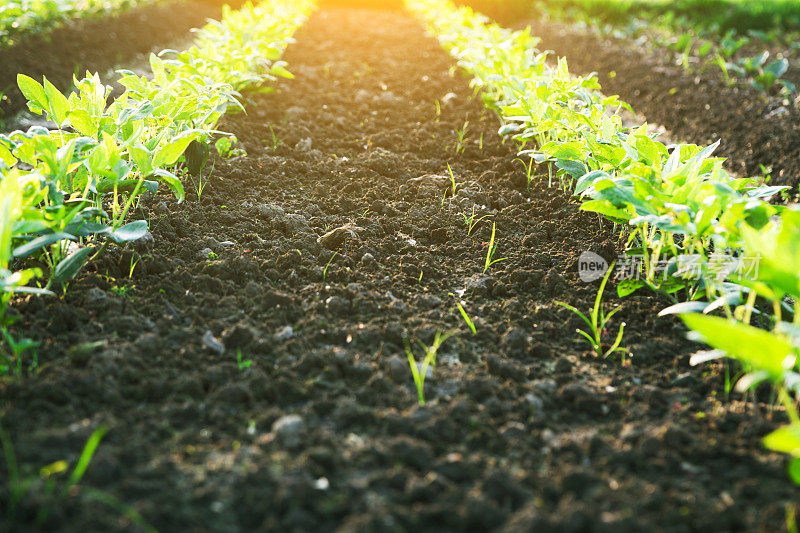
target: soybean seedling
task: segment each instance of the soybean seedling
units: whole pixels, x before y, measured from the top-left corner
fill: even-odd
[[[619,330],[614,342],[608,349],[604,350],[602,342],[602,335],[609,321],[621,308],[621,306],[616,307],[606,314],[602,309],[601,303],[607,281],[614,269],[615,263],[612,263],[602,281],[595,299],[594,305],[588,317],[578,309],[564,302],[556,301],[555,303],[570,310],[581,318],[588,326],[588,330],[577,329],[576,331],[586,339],[598,356],[606,357],[617,351],[625,353],[625,349],[620,347],[623,335],[625,324],[623,321],[620,325]]]
[[[493,265],[499,262],[506,260],[508,258],[502,258],[494,259],[494,255],[496,251],[497,245],[495,242],[496,224],[497,223],[493,223],[492,231],[487,252],[483,273],[484,273]]]
[[[424,406],[426,402],[424,392],[424,385],[429,369],[435,369],[438,349],[456,332],[452,331],[444,333],[437,331],[432,345],[429,346],[419,343],[425,352],[424,358],[421,363],[417,362],[408,340],[404,338],[405,349],[417,393],[419,405]]]

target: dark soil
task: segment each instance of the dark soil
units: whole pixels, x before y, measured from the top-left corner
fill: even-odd
[[[172,41],[188,33],[191,28],[203,26],[208,18],[219,18],[222,3],[215,0],[178,0],[144,5],[118,14],[68,21],[52,31],[23,37],[17,45],[0,51],[0,92],[6,96],[0,100],[0,120],[8,118],[26,107],[25,100],[17,88],[17,74],[22,73],[40,81],[45,74],[50,81],[63,90],[71,86],[73,75],[82,77],[86,70],[101,73],[129,61],[137,55],[162,49]],[[242,2],[235,0],[227,3],[237,5]]]
[[[557,55],[567,57],[571,70],[578,74],[596,71],[606,94],[618,94],[649,120],[664,125],[674,138],[687,142],[708,143],[723,139],[717,154],[728,158],[730,169],[744,176],[762,176],[761,165],[772,168],[772,184],[791,185],[796,193],[800,180],[800,111],[795,103],[755,89],[743,83],[731,87],[726,84],[718,68],[710,66],[689,72],[669,62],[673,54],[662,49],[654,50],[633,43],[605,37],[565,25],[534,19],[523,23],[532,27],[532,33],[542,38],[540,48],[554,51]]]
[[[688,355],[695,349],[673,319],[657,319],[654,312],[668,303],[643,295],[624,300],[620,319],[628,323],[624,343],[634,355],[631,364],[596,358],[575,340],[579,321],[554,300],[589,308],[597,287],[579,282],[574,263],[587,248],[612,259],[618,251],[611,231],[539,176],[528,186],[512,145],[499,142],[495,116],[486,112],[450,59],[413,19],[396,12],[329,9],[314,15],[285,55],[298,78],[280,83],[276,93],[254,96],[247,112],[221,125],[238,136],[249,155],[215,163],[204,192],[179,206],[165,194],[149,200],[137,215],[151,219],[155,241],[112,253],[73,283],[64,299],[23,299],[14,305],[21,319],[13,333],[39,340],[40,373],[0,383],[2,418],[25,474],[59,459],[75,461],[90,433],[102,423],[110,427],[82,483],[131,504],[161,531],[645,531],[778,531],[798,491],[787,478],[785,457],[764,452],[759,439],[785,419],[766,405],[727,400],[720,367],[689,368]],[[90,501],[82,490],[54,504],[46,531],[109,531],[126,529],[119,512]],[[457,330],[439,351],[437,368],[426,384],[427,406],[419,407],[402,341],[430,344],[437,331]],[[0,529],[29,532],[42,497],[39,489],[23,500],[15,520]],[[491,226],[496,221],[499,263],[482,274]],[[486,219],[468,237],[462,216],[473,209]],[[461,299],[478,329],[473,336],[454,307]],[[456,130],[469,121],[464,151],[456,155]],[[8,487],[0,481],[0,510],[7,510]],[[451,195],[448,162],[460,187]],[[128,280],[132,257],[144,254]],[[252,366],[237,369],[237,353]],[[0,463],[0,480],[8,479],[6,466]]]

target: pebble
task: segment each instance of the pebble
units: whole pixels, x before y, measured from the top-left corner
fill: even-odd
[[[310,231],[310,227],[307,220],[305,216],[298,214],[289,214],[284,217],[284,222],[288,230],[293,233],[305,233]]]
[[[202,339],[203,345],[210,350],[210,351],[219,355],[223,355],[225,351],[225,345],[218,339],[213,335],[211,331],[206,331]]]
[[[280,329],[274,336],[275,340],[282,341],[288,340],[294,337],[294,331],[292,326],[288,325]]]
[[[306,434],[307,428],[304,419],[298,415],[285,415],[274,422],[272,426],[272,432],[280,443],[287,448],[296,448],[300,446]]]
[[[365,253],[361,258],[360,262],[363,267],[368,270],[373,270],[378,267],[377,261],[373,255],[369,253]]]
[[[312,139],[309,137],[298,141],[294,148],[299,151],[306,152],[310,151],[312,148]]]

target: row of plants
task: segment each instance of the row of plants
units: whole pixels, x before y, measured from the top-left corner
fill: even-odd
[[[46,31],[56,26],[66,20],[86,17],[128,9],[137,5],[154,0],[7,0],[0,4],[0,47],[12,46],[21,35]]]
[[[655,0],[548,0],[548,4],[564,9],[575,9],[607,23],[619,25],[643,18],[654,20],[659,18],[668,21],[677,21],[680,25],[700,28],[706,31],[721,35],[731,31],[743,34],[750,30],[767,32],[775,29],[784,30],[800,30],[800,6],[793,0]]]
[[[785,408],[789,423],[764,438],[767,448],[791,455],[791,478],[800,484],[800,421],[797,404],[800,382],[798,355],[800,351],[800,207],[771,204],[771,200],[786,188],[766,184],[764,179],[735,177],[725,170],[722,159],[712,155],[718,143],[706,147],[690,144],[665,145],[648,132],[647,125],[626,128],[618,113],[629,106],[616,97],[603,95],[596,76],[571,76],[564,57],[550,65],[548,53],[537,51],[538,39],[527,30],[513,31],[494,24],[469,8],[458,8],[449,0],[406,0],[409,7],[473,77],[472,84],[501,119],[500,133],[519,142],[521,156],[545,168],[552,183],[557,183],[581,201],[581,209],[608,219],[621,229],[626,247],[616,292],[621,298],[641,289],[665,295],[674,303],[660,314],[679,314],[696,338],[714,349],[694,355],[694,364],[726,356],[740,362],[743,371],[737,385],[740,391],[752,391],[763,384],[772,384],[777,399]]]
[[[635,0],[560,0],[556,1],[530,0],[458,0],[474,9],[487,8],[485,12],[497,20],[516,22],[535,13],[550,20],[575,24],[580,28],[628,42],[645,43],[653,49],[674,57],[675,63],[691,74],[718,69],[726,83],[732,85],[741,80],[763,92],[781,93],[786,96],[798,93],[795,84],[784,77],[788,72],[790,59],[796,55],[798,27],[792,20],[800,21],[800,8],[793,2],[770,1],[758,3],[738,2],[726,0],[687,0],[680,2],[655,2]],[[779,18],[781,23],[765,23]],[[732,24],[734,18],[739,22]]]
[[[597,4],[566,1],[554,4],[538,2],[536,10],[546,14],[550,19],[577,23],[603,35],[608,35],[622,40],[648,43],[654,49],[673,56],[676,64],[691,73],[715,69],[720,71],[726,83],[731,85],[741,79],[761,92],[774,92],[789,95],[797,93],[796,85],[784,77],[789,69],[789,61],[797,49],[797,32],[777,24],[764,31],[757,24],[740,30],[729,28],[722,33],[713,18],[693,17],[675,14],[681,12],[668,10],[664,14],[634,11],[638,16],[628,16],[617,21],[597,14],[598,10],[615,4],[611,2],[607,5],[601,2]],[[794,6],[799,17],[800,11]]]
[[[76,273],[110,246],[122,246],[142,238],[149,232],[147,220],[129,220],[144,192],[156,193],[162,185],[170,189],[180,203],[185,197],[183,177],[200,175],[213,145],[225,156],[236,138],[215,129],[224,113],[242,108],[242,91],[268,90],[265,84],[279,77],[292,77],[279,57],[312,7],[312,0],[268,0],[256,6],[249,3],[237,12],[225,7],[221,21],[211,21],[199,31],[193,47],[181,52],[166,50],[150,57],[151,77],[138,76],[129,71],[120,71],[124,93],[109,104],[110,90],[95,73],[74,81],[75,90],[66,96],[45,78],[42,83],[20,74],[17,81],[32,113],[45,116],[56,128],[33,127],[0,136],[0,329],[6,341],[0,345],[0,373],[24,373],[22,352],[31,345],[14,340],[7,330],[13,319],[6,310],[14,294],[25,293],[40,295],[63,291]]]

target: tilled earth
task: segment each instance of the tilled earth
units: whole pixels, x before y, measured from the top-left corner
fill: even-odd
[[[154,239],[110,254],[72,284],[65,298],[20,300],[13,307],[21,319],[13,332],[39,340],[40,373],[0,383],[2,418],[24,475],[61,458],[74,462],[94,428],[109,426],[82,483],[131,505],[161,531],[442,531],[643,531],[780,530],[799,491],[787,479],[785,458],[764,452],[759,439],[785,419],[766,404],[728,399],[720,366],[688,367],[693,346],[674,319],[654,317],[668,303],[643,294],[625,300],[618,318],[627,322],[624,344],[633,357],[598,359],[576,340],[579,320],[555,303],[558,299],[588,309],[598,286],[578,281],[576,260],[587,249],[613,260],[618,251],[613,231],[540,176],[528,184],[513,145],[500,143],[495,116],[485,111],[449,57],[416,21],[398,12],[330,8],[313,15],[285,56],[298,77],[247,103],[248,114],[230,118],[221,127],[238,135],[248,155],[213,161],[200,199],[195,192],[180,206],[165,194],[147,200],[137,215],[150,220]],[[135,530],[120,512],[92,501],[76,490],[53,504],[46,531]],[[404,348],[406,339],[419,359],[438,331],[452,331],[425,386],[427,405],[419,407]],[[39,484],[21,501],[13,523],[8,523],[8,466],[0,462],[0,500],[5,531],[30,531],[46,498]],[[484,272],[484,262],[494,222],[499,262]],[[473,336],[455,306],[462,301],[478,332]],[[474,210],[481,221],[469,235],[463,219]],[[461,147],[455,134],[468,122]]]

